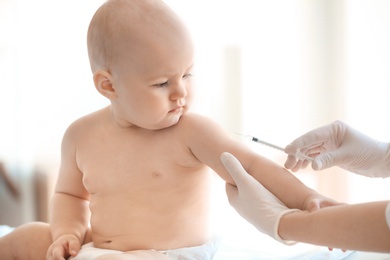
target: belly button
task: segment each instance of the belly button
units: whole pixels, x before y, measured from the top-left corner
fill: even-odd
[[[157,178],[161,177],[162,174],[159,172],[153,172],[152,175],[152,177]]]

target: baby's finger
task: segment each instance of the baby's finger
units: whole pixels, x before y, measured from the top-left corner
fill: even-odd
[[[48,259],[59,260],[65,260],[65,249],[62,247],[57,247],[59,246],[55,247],[52,251],[51,257]]]
[[[71,256],[75,256],[77,255],[80,248],[80,244],[78,240],[71,240],[69,243],[69,253]]]
[[[316,199],[309,201],[309,202],[306,209],[310,212],[313,212],[320,209],[321,207],[320,201],[317,199]]]

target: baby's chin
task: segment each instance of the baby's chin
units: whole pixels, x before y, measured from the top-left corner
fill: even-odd
[[[175,125],[179,122],[181,118],[187,111],[187,109],[183,109],[181,112],[174,115],[169,119],[170,122],[168,124],[165,128],[170,127]]]
[[[152,130],[160,130],[175,126],[177,124],[178,124],[182,115],[178,116],[172,117],[167,120],[163,123],[161,123],[157,125],[149,127],[144,127],[145,129]]]
[[[165,128],[171,127],[177,124],[177,122],[178,124],[180,120],[182,115],[178,116],[177,116],[173,118],[172,119],[171,123],[166,127]]]

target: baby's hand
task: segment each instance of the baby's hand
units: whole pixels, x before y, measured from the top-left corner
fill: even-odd
[[[326,197],[320,194],[312,194],[314,195],[310,195],[304,202],[302,210],[306,210],[310,212],[323,208],[331,206],[334,206],[343,204],[344,203],[340,203],[332,199]]]
[[[310,196],[305,200],[305,201],[303,210],[307,210],[307,211],[311,212],[327,207],[341,205],[346,203],[340,203],[332,199],[330,199],[320,194],[315,194]],[[329,251],[332,251],[333,249],[334,248],[328,247]],[[343,249],[341,250],[344,252],[347,250]]]
[[[68,235],[64,235],[55,240],[49,248],[46,257],[47,260],[64,260],[68,258],[70,256],[76,256],[78,252],[80,249],[81,245],[79,239],[74,235],[70,234]]]

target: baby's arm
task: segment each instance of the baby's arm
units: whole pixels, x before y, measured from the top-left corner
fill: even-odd
[[[244,167],[248,173],[261,183],[270,191],[278,197],[284,204],[290,208],[294,208],[311,211],[325,207],[340,204],[326,197],[311,189],[304,184],[286,169],[268,160],[256,156],[250,164],[244,165]]]
[[[241,163],[246,171],[251,175],[283,202],[288,208],[306,209],[310,210],[316,207],[322,207],[337,204],[332,200],[328,199],[306,186],[287,170],[279,165],[265,158],[254,152],[242,143],[234,140],[223,130],[217,124],[206,118],[193,116],[191,121],[188,125],[191,127],[187,131],[192,133],[188,141],[192,152],[198,159],[211,167],[228,183],[234,184],[234,182],[220,161],[220,155],[224,152],[228,152],[234,155]]]
[[[82,174],[78,168],[76,160],[76,149],[77,131],[71,126],[67,131],[63,139],[61,153],[61,165],[59,174],[52,203],[50,224],[53,243],[50,247],[47,254],[47,259],[65,259],[65,256],[73,255],[77,254],[84,239],[85,233],[87,229],[89,221],[89,194],[85,189],[82,182]]]

